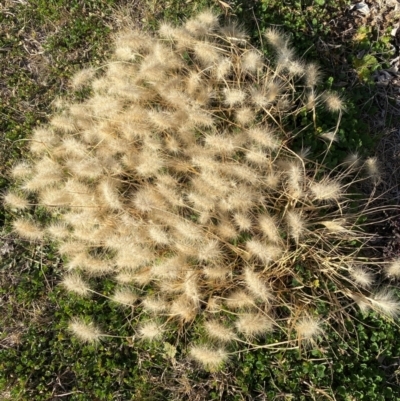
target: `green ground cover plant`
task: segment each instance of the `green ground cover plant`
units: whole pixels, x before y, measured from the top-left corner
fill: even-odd
[[[177,319],[170,323],[160,339],[153,344],[142,339],[155,332],[154,317],[142,310],[143,298],[159,290],[157,286],[146,285],[140,289],[141,300],[136,300],[136,308],[120,308],[103,296],[128,303],[133,301],[132,294],[127,292],[126,288],[138,290],[138,284],[123,284],[123,290],[111,279],[91,274],[87,276],[89,288],[102,296],[93,293],[91,299],[72,294],[68,295],[56,284],[61,265],[71,261],[68,257],[61,261],[56,248],[18,241],[8,242],[9,249],[4,248],[3,265],[21,272],[14,275],[14,283],[4,285],[3,296],[7,297],[10,288],[16,288],[8,308],[10,320],[6,327],[14,328],[14,334],[20,332],[20,337],[5,336],[4,349],[8,350],[0,362],[3,369],[2,384],[5,393],[10,390],[12,397],[42,399],[65,394],[71,399],[171,399],[253,399],[257,394],[268,399],[280,398],[311,399],[335,397],[339,399],[397,399],[396,390],[390,384],[396,384],[395,367],[392,362],[386,364],[391,367],[384,371],[381,367],[383,361],[395,361],[397,346],[394,326],[389,319],[377,317],[374,312],[356,313],[346,310],[342,319],[335,320],[335,314],[321,295],[337,288],[328,288],[329,275],[315,276],[309,274],[303,265],[295,266],[294,280],[280,279],[285,284],[291,280],[291,289],[303,291],[304,305],[300,309],[310,311],[310,322],[317,321],[315,342],[311,350],[305,349],[303,340],[302,350],[286,348],[277,352],[267,352],[264,348],[238,353],[243,347],[231,343],[228,347],[229,359],[223,370],[212,372],[216,366],[207,362],[208,370],[202,372],[198,365],[185,357],[187,350],[183,344],[193,342],[209,344],[211,335],[205,330],[219,328],[214,319],[214,326],[204,325],[204,306],[198,306],[198,317],[184,329]],[[327,127],[335,127],[339,110],[327,119],[326,126],[314,125],[313,110],[301,110],[306,103],[300,96],[297,105],[301,111],[288,113],[291,118],[283,119],[282,125],[293,127],[295,137],[272,137],[279,142],[266,147],[268,152],[274,152],[275,158],[295,163],[302,160],[307,167],[302,176],[306,191],[311,191],[312,183],[311,178],[315,163],[311,157],[302,155],[303,159],[290,151],[289,144],[293,144],[299,151],[305,143],[296,139],[305,127],[311,126],[305,145],[317,142],[315,138],[321,138]],[[243,285],[252,297],[260,297],[254,304],[265,314],[269,313],[270,302],[283,322],[288,319],[287,309],[276,309],[277,299],[289,305],[291,300],[280,294],[273,299],[263,299],[265,288],[251,283],[252,271],[243,270],[233,279],[243,281]],[[101,337],[100,344],[82,346],[81,342],[71,339],[68,329],[72,322],[88,324],[93,318],[104,334],[113,333],[123,338]],[[241,338],[251,347],[263,346],[268,340],[286,343],[289,331],[276,329],[262,339]],[[281,235],[290,253],[303,242],[309,244],[312,238],[290,237],[284,215],[280,219]],[[227,94],[220,83],[219,96],[209,98],[214,107],[220,101],[223,105],[219,113],[234,126],[238,124],[229,114],[229,109],[237,109],[225,103]],[[318,208],[333,213],[350,200],[341,188],[337,202],[322,201]],[[236,240],[228,238],[222,247],[225,252],[225,246],[247,252],[251,251],[249,234]],[[33,219],[44,225],[54,223],[53,206],[50,212],[40,207],[34,210]],[[195,139],[198,147],[207,150],[205,138],[210,134],[207,127],[196,127]],[[220,212],[209,224],[213,239],[220,236],[221,217],[227,217]],[[282,202],[291,203],[290,175],[286,168],[280,173],[288,186]],[[324,143],[321,139],[311,153],[317,154],[327,146],[332,150],[336,146],[328,136]],[[191,224],[199,224],[197,213],[180,210],[180,215]],[[182,57],[188,71],[196,66],[197,57],[190,53]],[[259,277],[264,278],[261,268],[265,261],[255,254],[252,262]],[[334,157],[322,156],[334,166],[346,154],[335,151]],[[330,229],[322,224],[306,229],[319,235]],[[229,326],[236,317],[219,312],[220,321]],[[306,299],[316,293],[322,300],[310,308]],[[294,319],[290,341],[294,341],[301,329]],[[298,78],[290,77],[284,82],[297,81],[296,88],[305,86],[300,73]],[[376,310],[383,299],[363,299]],[[158,244],[156,248],[159,258],[172,256]],[[206,260],[194,268],[195,276],[207,268]],[[84,331],[85,339],[96,339],[100,332]],[[118,216],[121,210],[102,205],[106,212]],[[270,240],[269,236],[253,226],[249,231],[252,236],[256,232]],[[228,154],[237,165],[243,161],[243,154],[233,156]],[[369,291],[359,283],[355,287],[368,298]],[[91,177],[86,184],[95,188],[98,177]],[[250,213],[257,226],[260,221],[256,217],[260,210],[255,210]],[[157,179],[152,176],[143,176],[148,184],[154,184]],[[96,244],[98,255],[105,256],[103,245]],[[247,83],[260,86],[248,72]],[[321,219],[318,214],[308,213],[317,219],[329,225],[329,220]],[[224,289],[221,283],[217,295],[223,299]],[[320,179],[328,172],[327,168],[313,178]],[[82,101],[86,92],[77,92],[77,100]],[[233,381],[224,375],[224,369],[232,373]],[[202,77],[211,84],[215,78],[207,75]],[[157,127],[163,141],[167,136],[161,128]],[[342,276],[355,280],[350,270]],[[356,219],[350,228],[362,227]],[[201,359],[201,354],[192,351],[193,358]],[[79,315],[84,317],[84,322],[72,320]],[[163,313],[157,317],[157,322],[163,324]],[[161,175],[166,175],[168,167],[162,166]],[[181,187],[188,188],[191,184],[181,181]],[[53,152],[57,147],[52,144],[46,148]],[[340,243],[344,243],[336,234],[331,236]],[[17,326],[22,322],[29,322],[29,327]],[[356,394],[348,391],[356,383]],[[125,189],[118,189],[119,197],[125,194]],[[64,164],[68,157],[57,155]],[[75,325],[75,331],[83,330],[84,326]],[[267,51],[270,58],[274,57],[270,46]],[[23,310],[29,310],[29,316],[21,316]],[[364,278],[368,278],[368,272],[363,265]],[[363,319],[367,326],[357,323],[357,319]],[[64,212],[60,209],[55,218],[60,218]],[[17,249],[21,259],[13,259]],[[358,355],[358,363],[353,365],[354,355]],[[65,51],[73,51],[75,45],[67,47]],[[165,99],[159,105],[171,111],[164,103]],[[192,289],[185,288],[184,293],[193,293]],[[198,254],[189,256],[190,260],[198,258]],[[206,286],[203,280],[199,287],[203,290]],[[221,337],[214,344],[220,348]],[[29,202],[34,203],[35,197],[30,195]],[[264,293],[254,295],[255,288]],[[249,150],[245,141],[243,153]],[[139,139],[139,152],[144,149]],[[359,244],[366,240],[364,232]],[[8,203],[15,202],[16,198],[9,198]],[[61,134],[61,140],[67,138],[67,134]],[[10,161],[13,165],[16,157],[12,156]],[[17,216],[15,211],[6,217]],[[130,173],[126,178],[126,182],[132,178]],[[354,141],[350,147],[358,148]],[[201,170],[204,166],[192,165]],[[116,255],[109,254],[106,258],[112,258]],[[148,230],[148,224],[140,229]],[[237,52],[243,51],[239,44]],[[268,68],[263,66],[265,76]],[[383,268],[387,273],[389,264]],[[325,348],[326,342],[330,342],[330,346]],[[217,163],[224,164],[218,157]],[[30,121],[32,127],[37,121]],[[251,145],[260,146],[257,141]],[[91,153],[96,155],[97,147]],[[69,230],[75,235],[75,228]],[[176,333],[182,333],[177,340]],[[190,285],[184,281],[183,287]],[[241,266],[248,261],[243,259]],[[386,297],[383,302],[392,300]],[[257,172],[261,178],[264,173]],[[100,68],[96,73],[101,76]],[[70,106],[63,106],[65,111]],[[349,230],[349,226],[341,227]],[[345,302],[340,298],[337,302]]]

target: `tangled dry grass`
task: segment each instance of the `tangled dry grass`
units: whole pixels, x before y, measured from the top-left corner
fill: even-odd
[[[361,200],[352,191],[353,185],[363,180],[380,181],[379,168],[374,157],[363,161],[354,154],[331,172],[304,151],[296,153],[290,148],[295,135],[288,127],[288,120],[306,112],[314,116],[322,106],[338,116],[337,126],[315,139],[326,141],[326,153],[335,139],[344,105],[335,93],[317,93],[320,71],[315,64],[307,64],[296,57],[289,41],[281,32],[271,29],[265,35],[274,52],[273,61],[266,60],[261,52],[250,45],[244,32],[234,23],[221,25],[218,16],[207,10],[178,28],[163,23],[155,36],[132,30],[121,32],[115,37],[115,51],[111,60],[103,67],[86,69],[75,75],[72,84],[73,90],[90,89],[90,96],[81,103],[60,103],[60,111],[47,125],[36,129],[30,141],[32,160],[15,165],[12,174],[21,189],[5,195],[5,203],[18,215],[38,203],[52,215],[52,223],[45,225],[24,216],[15,218],[14,229],[22,237],[33,241],[52,240],[66,260],[63,284],[67,290],[86,297],[94,293],[88,282],[91,277],[116,279],[118,286],[110,302],[138,311],[145,317],[136,326],[136,336],[150,340],[161,338],[166,332],[198,322],[206,334],[198,344],[189,344],[189,354],[209,369],[218,369],[228,358],[233,343],[248,347],[272,331],[279,330],[286,334],[286,344],[311,343],[321,336],[332,320],[339,319],[348,305],[356,303],[363,309],[371,308],[393,317],[400,311],[398,302],[390,290],[374,289],[374,277],[382,273],[396,277],[400,276],[400,262],[389,263],[365,257],[363,250],[372,238],[362,226],[361,219],[376,212],[369,207],[371,199]],[[107,335],[94,325],[76,317],[71,323],[70,329],[83,341],[95,342]],[[329,316],[319,317],[317,305],[322,302],[329,306]]]

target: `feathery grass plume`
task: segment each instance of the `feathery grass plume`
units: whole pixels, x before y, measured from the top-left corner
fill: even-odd
[[[29,202],[25,197],[15,194],[11,192],[6,193],[3,198],[4,205],[5,205],[13,209],[17,209],[22,210],[28,209],[30,206]]]
[[[235,22],[231,22],[227,24],[220,27],[220,32],[230,43],[235,42],[241,44],[245,44],[249,36],[248,35],[243,27]]]
[[[139,212],[144,212],[142,213],[150,212],[154,210],[164,210],[165,204],[163,197],[153,188],[149,186],[144,186],[136,191],[132,202]]]
[[[201,22],[196,19],[192,18],[192,19],[187,20],[185,24],[185,28],[189,33],[195,37],[200,38],[205,36],[208,32],[207,26],[203,25]]]
[[[260,175],[250,167],[246,166],[247,165],[242,166],[236,163],[226,163],[222,170],[227,175],[229,175],[242,181],[251,184],[257,184],[260,180],[262,176]]]
[[[68,156],[74,156],[77,158],[83,158],[87,157],[87,145],[82,142],[74,138],[64,138],[61,143],[62,155],[63,156],[65,155],[64,154]]]
[[[202,239],[203,235],[200,227],[196,226],[195,224],[187,220],[179,219],[174,226],[175,230],[185,239],[189,241],[194,241]]]
[[[381,178],[381,171],[378,160],[376,157],[370,157],[366,159],[365,164],[365,168],[368,175],[370,177],[374,184],[378,184],[380,182]]]
[[[213,134],[211,135],[207,135],[204,140],[207,147],[209,147],[211,152],[218,154],[223,154],[230,155],[234,153],[237,149],[238,145],[235,140],[235,138],[227,135],[217,135]]]
[[[138,158],[138,165],[136,166],[136,170],[141,177],[148,178],[154,176],[164,167],[164,162],[159,152],[154,151],[150,150],[145,150],[147,151],[142,152]]]
[[[343,101],[337,94],[333,93],[324,93],[323,98],[327,108],[330,112],[339,112],[344,110],[344,103]]]
[[[215,371],[222,367],[222,366],[228,359],[228,354],[223,348],[214,349],[205,345],[203,346],[195,346],[190,349],[190,354],[196,361],[202,363],[203,367],[211,371]]]
[[[83,279],[81,275],[77,273],[67,273],[63,278],[61,282],[61,283],[68,291],[77,293],[78,294],[85,297],[86,296],[90,295],[91,289]]]
[[[44,233],[42,229],[35,223],[31,221],[26,218],[19,218],[13,221],[13,228],[16,233],[23,238],[29,240],[35,241],[43,239]]]
[[[210,240],[208,241],[200,244],[199,243],[197,256],[199,260],[203,262],[210,261],[216,262],[220,259],[222,255],[222,251],[221,251],[219,242],[216,240]]]
[[[205,276],[211,280],[219,281],[221,282],[226,281],[227,277],[231,274],[231,269],[227,267],[218,265],[216,266],[210,266],[204,267],[203,271]]]
[[[137,301],[139,298],[139,296],[128,288],[118,288],[114,293],[111,298],[115,303],[125,306],[133,306]]]
[[[396,259],[384,268],[385,272],[385,274],[389,277],[393,277],[397,278],[400,277],[400,259]]]
[[[383,314],[388,316],[392,318],[397,318],[400,313],[400,303],[398,297],[392,290],[386,289],[382,289],[376,293],[371,297],[367,298],[371,301],[373,307]]]
[[[296,321],[295,327],[298,337],[300,341],[310,341],[319,335],[321,335],[323,332],[320,321],[306,314]]]
[[[60,243],[58,247],[58,253],[63,256],[72,257],[77,254],[83,254],[87,249],[87,248],[86,244],[72,240],[68,240]]]
[[[274,296],[270,289],[266,286],[265,281],[261,279],[260,275],[256,273],[249,267],[247,267],[244,272],[244,277],[245,283],[250,292],[257,298],[262,300],[267,303],[274,299]]]
[[[170,279],[175,279],[179,278],[183,271],[188,269],[186,258],[182,255],[177,255],[169,258],[165,258],[160,261],[156,261],[151,268],[152,273],[156,277],[167,280]]]
[[[357,267],[352,267],[349,271],[351,277],[357,285],[367,288],[371,287],[374,282],[374,277],[372,273],[365,270],[365,269]]]
[[[289,42],[286,42],[285,45],[278,49],[277,50],[277,70],[281,69],[279,68],[284,68],[285,70],[289,69],[290,65],[293,63],[295,55],[294,49],[288,46]]]
[[[32,166],[26,162],[20,162],[13,166],[13,167],[11,171],[11,176],[16,179],[18,179],[25,178],[31,175],[32,175],[33,171]]]
[[[232,240],[238,237],[238,233],[234,225],[230,223],[229,219],[221,219],[219,223],[215,229],[215,231],[220,238],[224,240]]]
[[[349,297],[354,300],[356,304],[357,304],[361,311],[365,313],[366,312],[372,307],[372,303],[371,302],[367,297],[362,294],[358,293],[349,293]]]
[[[298,211],[292,210],[293,211],[288,211],[286,215],[286,219],[288,226],[290,235],[298,245],[299,239],[304,235],[305,229],[305,223],[301,215]]]
[[[228,295],[225,301],[226,304],[229,309],[238,310],[238,309],[251,308],[255,306],[255,301],[253,296],[249,295],[246,291],[242,290],[236,290]]]
[[[71,205],[73,201],[73,196],[64,190],[57,189],[53,188],[46,188],[42,190],[39,198],[41,204],[50,207],[67,207]]]
[[[74,90],[78,90],[87,85],[88,85],[95,75],[95,69],[93,68],[86,68],[75,73],[72,78],[71,81],[71,86]]]
[[[236,320],[235,325],[239,333],[243,334],[246,338],[253,338],[267,333],[273,331],[273,322],[270,318],[263,314],[259,313],[244,313],[238,316],[240,317]]]
[[[273,244],[269,244],[256,239],[252,239],[246,242],[246,247],[250,254],[250,255],[255,257],[265,264],[268,264],[278,259],[282,253],[282,249],[278,246]]]
[[[170,306],[169,313],[173,316],[180,318],[184,322],[188,322],[193,321],[196,316],[198,312],[198,306],[189,298],[184,294],[173,301]]]
[[[282,93],[284,91],[285,87],[283,83],[275,79],[276,80],[267,80],[266,84],[265,85],[265,96],[268,102],[268,103],[272,103],[276,102]]]
[[[236,336],[234,332],[227,327],[216,320],[209,320],[211,321],[207,321],[204,325],[208,335],[212,338],[213,338],[222,342],[227,343],[232,341],[236,339]]]
[[[243,107],[235,110],[235,121],[244,126],[250,125],[254,120],[255,118],[255,112],[249,107]]]
[[[171,241],[170,237],[166,231],[159,227],[155,226],[151,226],[150,228],[149,226],[149,236],[156,244],[163,245],[168,245]]]
[[[87,323],[81,318],[75,317],[70,321],[69,325],[69,329],[80,341],[89,343],[93,344],[94,343],[98,343],[104,334],[102,332],[93,322]]]
[[[243,104],[246,98],[246,93],[239,89],[231,88],[225,88],[224,91],[225,100],[225,104],[230,107],[232,107]]]
[[[256,51],[252,50],[245,52],[241,57],[241,65],[243,70],[250,73],[255,73],[258,71],[257,70],[261,69],[263,65],[263,61],[260,53]]]
[[[351,153],[345,158],[344,163],[346,165],[354,167],[358,166],[360,162],[360,157],[358,153],[356,152],[352,152],[354,153]]]
[[[346,229],[344,225],[345,225],[346,221],[345,219],[334,219],[336,220],[326,221],[322,221],[321,224],[325,226],[328,230],[335,233],[337,232],[350,233],[350,230]]]
[[[167,311],[168,307],[168,302],[164,299],[160,297],[145,297],[147,298],[143,299],[142,304],[143,307],[147,312],[156,313],[156,314],[161,313]]]
[[[63,239],[67,238],[70,234],[70,230],[67,224],[63,222],[55,222],[46,227],[46,229],[47,233],[55,239]]]
[[[231,73],[233,67],[232,62],[229,58],[225,57],[223,57],[216,63],[213,69],[214,74],[215,74],[217,80],[222,81],[226,79]]]
[[[270,164],[270,160],[267,154],[264,150],[260,149],[256,144],[256,146],[252,146],[246,151],[245,156],[246,160],[252,164],[253,165],[264,167],[269,165]]]
[[[245,214],[241,213],[235,213],[233,217],[236,224],[241,231],[250,231],[253,226],[253,223],[250,217]]]
[[[103,173],[103,168],[99,159],[89,158],[85,160],[81,160],[71,159],[66,161],[66,166],[74,176],[83,179],[96,179],[101,177]]]
[[[60,139],[58,135],[56,135],[54,131],[50,129],[42,127],[34,129],[32,136],[30,144],[30,151],[35,154],[40,154],[45,153],[53,147],[59,143]]]
[[[296,162],[290,162],[286,164],[283,160],[282,164],[286,171],[287,177],[287,184],[290,196],[294,199],[298,199],[302,196],[303,192],[303,187],[304,175],[302,167]]]
[[[183,285],[185,295],[192,301],[194,305],[198,306],[201,298],[200,295],[198,282],[199,282],[198,278],[198,274],[194,271],[193,271],[188,270],[186,274]]]
[[[324,134],[323,132],[320,136],[324,141],[325,139],[328,143],[335,142],[339,142],[339,137],[338,137],[336,132],[326,132]]]
[[[269,28],[264,32],[264,36],[273,47],[277,49],[281,48],[285,46],[288,40],[286,35],[282,33],[279,29],[275,28]]]
[[[141,338],[152,341],[161,337],[164,331],[164,329],[160,325],[155,322],[147,322],[142,324],[141,324],[138,330],[138,333]]]
[[[275,136],[273,132],[269,126],[263,126],[265,127],[252,128],[247,131],[248,137],[259,145],[268,149],[275,150],[280,146],[280,142]]]
[[[287,71],[288,71],[290,75],[297,76],[302,76],[305,72],[305,68],[304,63],[298,60],[291,60],[288,66],[287,67]]]
[[[281,242],[281,238],[279,232],[276,221],[277,220],[267,214],[263,214],[258,217],[258,224],[262,232],[267,238],[267,239],[273,243],[277,244]]]
[[[328,179],[324,179],[319,182],[312,182],[310,185],[310,189],[316,200],[327,201],[337,201],[342,195],[342,191],[340,183],[336,181]]]
[[[255,106],[262,108],[264,108],[268,106],[270,102],[269,99],[269,95],[267,98],[264,88],[250,88],[249,92],[251,101]]]
[[[208,31],[210,32],[218,28],[219,26],[218,15],[216,14],[211,10],[205,10],[201,12],[196,16],[196,20],[204,26],[207,27]]]
[[[240,185],[235,185],[235,189],[231,191],[227,198],[220,202],[220,206],[223,210],[234,211],[245,213],[255,206],[255,202],[257,197],[254,189],[246,185],[242,184]],[[229,191],[229,187],[227,191]]]
[[[305,82],[308,88],[313,88],[319,84],[322,77],[321,71],[320,70],[318,66],[314,63],[310,63],[306,65],[305,74]]]
[[[76,127],[74,119],[66,113],[62,113],[64,114],[57,115],[53,117],[50,121],[51,127],[57,131],[63,134],[71,134],[75,131]]]
[[[220,56],[217,48],[213,44],[206,41],[198,41],[193,44],[193,49],[196,56],[203,65],[204,67],[208,67],[215,63],[219,62]]]

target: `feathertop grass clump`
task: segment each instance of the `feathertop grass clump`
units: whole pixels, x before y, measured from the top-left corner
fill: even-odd
[[[64,288],[81,296],[95,294],[90,285],[91,278],[113,278],[117,284],[111,303],[138,311],[136,336],[146,340],[160,339],[165,333],[200,326],[204,335],[188,347],[187,354],[210,369],[218,369],[238,345],[262,344],[268,333],[280,331],[286,336],[287,344],[312,343],[322,336],[327,327],[340,319],[346,306],[356,303],[364,310],[370,308],[396,317],[400,306],[391,291],[374,290],[374,277],[382,272],[390,276],[399,276],[398,260],[386,265],[366,258],[360,253],[371,238],[358,222],[360,216],[369,214],[367,207],[356,210],[350,188],[354,182],[369,178],[379,180],[379,169],[372,158],[364,162],[352,157],[332,171],[290,148],[296,134],[288,128],[288,122],[304,111],[315,115],[322,107],[335,114],[339,122],[344,107],[339,95],[316,91],[321,75],[316,64],[307,64],[296,57],[287,37],[277,30],[269,29],[264,35],[274,51],[271,61],[249,44],[246,34],[234,23],[223,25],[213,12],[205,11],[178,28],[164,22],[155,35],[129,30],[116,34],[114,55],[104,67],[79,71],[72,80],[72,89],[88,88],[90,95],[84,102],[68,104],[44,126],[36,129],[30,141],[31,163],[24,162],[14,167],[13,176],[20,184],[20,190],[6,195],[5,202],[11,209],[26,210],[33,203],[40,204],[54,217],[46,227],[24,216],[14,220],[15,232],[29,240],[52,240],[65,260]],[[103,336],[100,330],[76,318],[69,327],[82,341],[95,342]],[[321,135],[329,150],[336,132]],[[329,309],[323,316],[318,316],[321,303]]]

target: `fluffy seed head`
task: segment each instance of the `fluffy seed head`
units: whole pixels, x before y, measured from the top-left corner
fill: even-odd
[[[302,317],[296,322],[295,329],[297,333],[300,340],[304,340],[308,341],[323,333],[320,322],[309,315]]]
[[[371,286],[373,284],[374,280],[374,276],[369,272],[364,269],[356,267],[351,269],[350,268],[350,273],[351,277],[355,282],[357,284],[363,287],[367,288]]]
[[[268,42],[277,49],[282,48],[285,44],[287,40],[286,36],[280,31],[278,29],[274,28],[269,28],[265,31],[264,35]]]
[[[41,228],[36,224],[25,218],[19,218],[13,221],[13,227],[16,233],[23,238],[27,239],[28,240],[41,240],[43,237],[43,232]]]
[[[267,264],[274,261],[281,255],[282,251],[280,247],[263,242],[265,241],[261,241],[253,239],[246,242],[246,247],[250,254],[255,257],[259,259],[263,263]]]
[[[87,284],[82,278],[82,276],[77,273],[67,273],[69,274],[65,275],[61,283],[68,291],[77,293],[78,294],[82,296],[86,296],[90,294],[90,288]]]
[[[397,296],[391,291],[385,289],[380,291],[373,295],[373,297],[368,299],[373,303],[371,304],[381,312],[386,315],[393,318],[397,317],[400,313],[400,303]]]
[[[259,216],[258,223],[261,230],[268,240],[276,244],[280,242],[281,238],[279,233],[275,219],[270,216],[266,214],[263,214]]]
[[[258,69],[262,68],[263,63],[261,55],[258,52],[254,51],[248,51],[242,55],[242,67],[244,71],[252,73],[255,73]]]
[[[25,178],[33,173],[32,167],[27,163],[25,162],[20,162],[14,166],[11,172],[12,177],[17,178],[15,179]]]
[[[312,88],[319,84],[319,83],[321,79],[321,73],[319,68],[316,64],[312,63],[311,63],[306,66],[306,67],[305,77],[306,85],[311,88]]]
[[[251,293],[256,297],[264,301],[264,302],[268,302],[274,298],[274,297],[270,289],[266,286],[266,282],[260,277],[261,276],[250,269],[249,267],[245,269],[244,276],[245,281],[246,285]]]
[[[90,343],[95,343],[99,342],[101,337],[103,334],[99,328],[95,326],[94,322],[86,323],[83,319],[77,318],[73,318],[69,325],[69,329],[80,341]]]
[[[374,183],[376,184],[380,181],[381,175],[381,173],[379,163],[377,158],[375,157],[369,157],[371,158],[367,158],[365,162],[365,166],[367,173]]]
[[[310,189],[316,200],[329,201],[333,200],[336,201],[341,197],[342,193],[340,182],[326,179],[319,182],[315,182],[310,185]]]
[[[212,371],[216,370],[222,366],[224,362],[228,359],[228,355],[226,351],[222,348],[214,349],[207,346],[197,346],[190,349],[190,354],[195,360],[199,362],[207,369]]]
[[[89,83],[94,77],[96,71],[92,68],[87,68],[76,72],[72,78],[71,82],[71,86],[74,90],[78,90]]]
[[[233,310],[245,308],[249,308],[254,307],[255,303],[254,297],[248,294],[246,291],[242,290],[238,290],[233,292],[226,298],[225,302],[228,308]]]
[[[236,337],[235,333],[233,332],[228,328],[222,324],[215,320],[212,320],[205,323],[205,327],[209,336],[213,338],[222,342],[229,342],[235,339]]]
[[[241,314],[235,324],[238,331],[245,336],[250,338],[259,336],[272,331],[273,329],[273,325],[272,320],[263,314],[259,313],[244,313],[246,314]]]
[[[305,223],[300,213],[296,211],[288,211],[286,217],[287,222],[289,230],[291,236],[295,241],[297,244],[304,233],[305,229]]]
[[[203,65],[205,66],[209,66],[215,63],[219,60],[220,56],[216,48],[211,44],[207,42],[203,41],[197,41],[193,47],[195,54]]]
[[[29,208],[29,203],[27,199],[19,195],[17,195],[11,192],[9,192],[4,196],[3,201],[4,199],[4,204],[10,207],[10,208],[23,210]]]
[[[224,90],[225,100],[225,104],[230,107],[231,107],[243,104],[244,100],[245,102],[246,94],[242,90],[236,89],[227,88]]]
[[[126,288],[121,288],[116,290],[112,297],[111,297],[113,301],[119,304],[126,306],[132,306],[138,299],[138,295],[131,291],[130,289]]]
[[[140,326],[139,331],[138,329],[139,336],[143,338],[144,339],[150,340],[154,340],[162,336],[162,335],[164,331],[162,327],[163,326],[161,326],[155,322],[146,322]]]
[[[323,98],[328,110],[332,112],[338,112],[343,110],[344,109],[344,105],[342,100],[337,94],[333,93],[326,93]]]
[[[388,277],[393,277],[397,278],[400,277],[400,259],[397,259],[392,262],[389,265],[385,266],[385,272]]]

